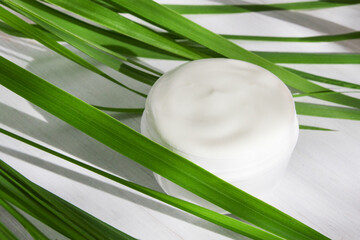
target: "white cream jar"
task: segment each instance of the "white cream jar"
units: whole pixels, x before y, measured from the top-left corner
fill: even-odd
[[[290,157],[296,143],[299,129],[292,95],[284,83],[272,73],[256,65],[243,61],[217,58],[193,61],[182,65],[163,75],[152,88],[147,99],[144,113],[141,122],[141,130],[142,134],[202,167],[239,188],[255,196],[260,196],[274,186],[284,173]],[[158,182],[168,194],[191,201],[221,212],[222,210],[160,176],[155,175]]]

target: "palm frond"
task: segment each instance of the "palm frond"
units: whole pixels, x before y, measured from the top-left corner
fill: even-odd
[[[89,105],[32,74],[3,58],[0,58],[0,64],[6,68],[0,73],[0,83],[12,91],[33,103],[104,144],[166,178],[216,205],[256,225],[281,237],[303,239],[328,239],[328,238],[284,213],[222,180],[193,163],[148,139],[109,116]]]
[[[302,115],[353,120],[360,120],[360,99],[320,86],[312,81],[360,90],[360,85],[280,66],[276,63],[327,64],[360,64],[360,54],[332,53],[260,52],[247,50],[228,40],[276,41],[291,42],[327,42],[360,39],[360,32],[304,37],[249,36],[243,35],[218,35],[192,22],[180,14],[210,14],[319,9],[353,5],[360,2],[356,0],[339,1],[335,0],[255,5],[163,5],[147,0],[46,0],[42,1],[20,0],[0,0],[2,4],[34,22],[30,24],[0,5],[0,30],[13,36],[33,39],[59,54],[97,74],[141,96],[147,96],[124,85],[61,44],[65,42],[95,60],[138,81],[152,86],[162,73],[153,67],[141,62],[138,57],[157,59],[190,60],[212,57],[223,57],[243,60],[260,66],[275,74],[287,85],[298,91],[294,97],[308,96],[345,106],[341,107],[299,102],[295,103],[297,114]],[[214,204],[255,225],[256,227],[196,205],[125,180],[0,128],[0,132],[114,181],[223,227],[254,239],[328,239],[327,237],[275,208],[238,189],[182,157],[144,137],[103,112],[142,113],[143,108],[124,108],[89,105],[0,56],[0,84],[109,147]],[[0,204],[20,222],[35,239],[48,239],[20,214],[13,206],[31,215],[65,236],[74,239],[135,239],[130,236],[104,223],[31,182],[0,160]],[[160,32],[122,16],[119,12],[131,14],[166,31]],[[18,239],[0,221],[0,239]],[[334,130],[320,127],[300,125],[300,129],[326,131]]]

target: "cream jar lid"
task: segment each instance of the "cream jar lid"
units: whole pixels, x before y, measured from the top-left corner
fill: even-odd
[[[298,124],[292,95],[284,83],[276,76],[265,69],[253,64],[238,60],[216,58],[199,60],[194,61],[184,64],[165,74],[154,84],[148,96],[142,120],[141,130],[144,135],[212,172],[228,172],[238,169],[251,168],[261,165],[265,166],[276,160],[277,156],[291,153],[296,143],[298,135]]]

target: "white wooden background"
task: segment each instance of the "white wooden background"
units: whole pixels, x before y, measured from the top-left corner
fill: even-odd
[[[286,176],[281,183],[271,195],[264,197],[265,201],[332,238],[353,240],[360,239],[360,123],[355,121],[330,119],[299,116],[300,123],[337,129],[337,132],[302,131]],[[0,157],[31,180],[86,211],[117,228],[137,238],[144,240],[173,240],[188,239],[205,240],[246,239],[241,236],[104,179],[57,158],[0,134]],[[4,88],[0,85],[0,126],[35,141],[135,182],[161,191],[150,171],[106,147]],[[0,54],[50,82],[92,104],[116,107],[143,107],[144,100],[132,94],[52,52],[34,41],[15,38],[0,32]],[[360,5],[308,11],[248,13],[221,15],[193,15],[188,17],[198,23],[218,33],[281,36],[310,36],[324,34],[337,34],[360,30]],[[312,52],[360,52],[360,40],[353,40],[334,43],[286,43],[237,41],[238,44],[250,50]],[[317,74],[353,82],[360,83],[360,65],[316,65],[294,64],[289,66]],[[0,208],[0,218],[22,239],[31,239],[17,223]],[[112,116],[139,131],[140,116],[128,114],[112,114]],[[118,79],[146,92],[148,87],[96,63],[102,69]],[[182,62],[143,59],[165,72]],[[190,4],[210,3],[215,4],[223,2],[230,4],[244,1],[204,1],[196,0]],[[45,228],[54,239],[64,239],[63,237]],[[175,3],[191,3],[178,0],[160,2]],[[254,3],[260,3],[266,1],[250,1]],[[337,87],[330,88],[341,90]]]

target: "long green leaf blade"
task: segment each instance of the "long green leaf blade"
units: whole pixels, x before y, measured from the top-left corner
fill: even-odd
[[[298,102],[295,103],[296,111],[297,113],[303,115],[314,116],[332,118],[344,119],[353,120],[360,120],[360,111],[359,109],[340,107],[330,106],[317,104]]]
[[[299,125],[299,128],[303,130],[312,130],[327,131],[335,131],[335,130],[324,128],[311,126],[303,125]]]
[[[1,65],[6,67],[0,72],[0,83],[9,89],[75,127],[113,149],[177,184],[222,208],[241,217],[250,222],[280,236],[292,239],[327,239],[326,237],[291,217],[222,180],[191,162],[148,139],[109,116],[41,79],[3,58],[0,58]]]
[[[118,112],[135,113],[141,113],[145,110],[142,108],[122,108],[106,107],[94,105],[91,106],[93,106],[100,110],[104,111],[113,112]]]
[[[277,63],[290,63],[313,64],[360,64],[360,54],[350,53],[306,53],[284,52],[253,52],[258,55],[272,62]]]
[[[338,93],[338,92],[330,91],[325,91],[320,92],[308,93],[301,94],[303,93],[296,94],[292,94],[293,98],[295,98],[307,96],[314,96],[330,94]],[[344,93],[360,93],[360,91],[339,91],[339,92]]]
[[[250,51],[253,53],[273,63],[278,63],[301,64],[360,64],[360,54],[352,53],[312,53],[290,52],[272,52],[254,51]],[[159,56],[158,54],[146,53],[144,54],[140,52],[141,55],[136,55],[141,57],[156,58],[164,59],[183,60],[180,57],[171,55],[164,56],[164,55]],[[214,52],[208,49],[202,47],[196,46],[189,47],[195,50],[193,51],[201,52],[209,56],[217,58],[222,57],[221,55]]]
[[[274,52],[254,51],[250,51],[253,53],[273,63],[284,63],[307,64],[360,64],[360,54],[352,53],[312,53],[290,52]],[[201,52],[209,56],[216,57],[221,57],[221,55],[203,47],[198,45],[199,46],[193,46],[192,48],[197,51]]]
[[[29,233],[34,239],[39,240],[49,240],[49,238],[47,237],[38,229],[28,220],[13,207],[8,203],[2,199],[0,199],[0,205],[16,219]]]
[[[266,41],[287,42],[331,42],[349,40],[355,39],[359,39],[360,37],[360,31],[346,33],[342,34],[326,35],[315,36],[305,37],[287,37],[265,36],[258,36],[240,35],[220,34],[225,38],[235,40],[243,40],[262,41]]]

